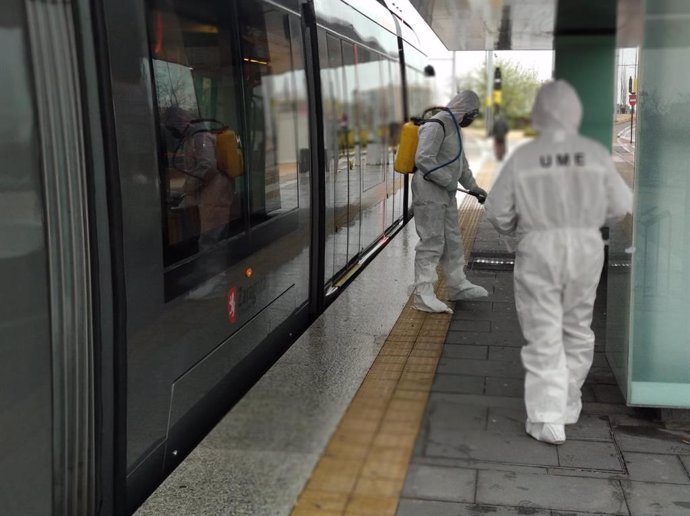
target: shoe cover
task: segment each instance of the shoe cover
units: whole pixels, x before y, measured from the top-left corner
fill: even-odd
[[[569,403],[566,409],[565,424],[567,425],[571,424],[575,424],[578,422],[581,411],[582,405],[581,400],[577,400],[577,403]]]
[[[456,293],[449,298],[454,301],[470,300],[487,297],[488,293],[486,289],[478,285],[476,285],[465,279],[457,289],[453,289]]]
[[[532,437],[537,440],[551,444],[559,445],[565,442],[566,438],[564,426],[559,424],[533,423],[528,420],[526,423],[526,432]]]
[[[433,293],[429,294],[423,294],[415,293],[413,307],[418,310],[427,312],[440,313],[448,313],[452,314],[453,310],[435,296]]]

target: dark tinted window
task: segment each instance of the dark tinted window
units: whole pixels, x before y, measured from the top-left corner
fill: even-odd
[[[197,3],[192,12],[190,2],[175,2],[175,12],[155,7],[150,14],[152,64],[160,128],[160,151],[161,181],[164,209],[164,237],[166,265],[170,265],[192,255],[212,250],[220,242],[244,229],[242,199],[244,168],[240,134],[240,120],[236,100],[238,84],[231,46],[233,35],[228,27],[219,22],[225,14],[219,6],[212,11]]]

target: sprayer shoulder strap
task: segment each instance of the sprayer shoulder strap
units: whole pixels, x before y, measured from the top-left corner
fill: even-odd
[[[435,118],[431,118],[427,120],[423,123],[434,122],[440,124],[440,125],[442,128],[444,136],[445,139],[446,135],[446,131],[444,123],[440,120]]]

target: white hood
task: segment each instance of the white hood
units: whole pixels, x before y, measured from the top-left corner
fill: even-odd
[[[565,80],[556,80],[543,85],[537,95],[532,113],[532,119],[533,127],[541,132],[548,130],[564,130],[568,132],[578,132],[582,117],[582,106],[578,95],[574,88]]]
[[[457,123],[460,123],[465,114],[472,112],[480,107],[480,100],[478,96],[474,91],[468,90],[463,90],[454,97],[447,105],[447,106],[455,117]]]

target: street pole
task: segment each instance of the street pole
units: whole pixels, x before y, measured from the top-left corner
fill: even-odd
[[[487,51],[486,58],[486,63],[487,73],[486,77],[487,83],[486,114],[485,118],[486,126],[486,135],[489,136],[493,122],[493,113],[492,109],[493,99],[493,81],[494,77],[493,68],[493,49]]]
[[[635,106],[631,106],[631,113],[630,132],[630,144],[634,143],[633,142],[633,122],[635,111]]]
[[[457,94],[457,90],[456,67],[456,51],[452,51],[452,86],[451,99]]]

